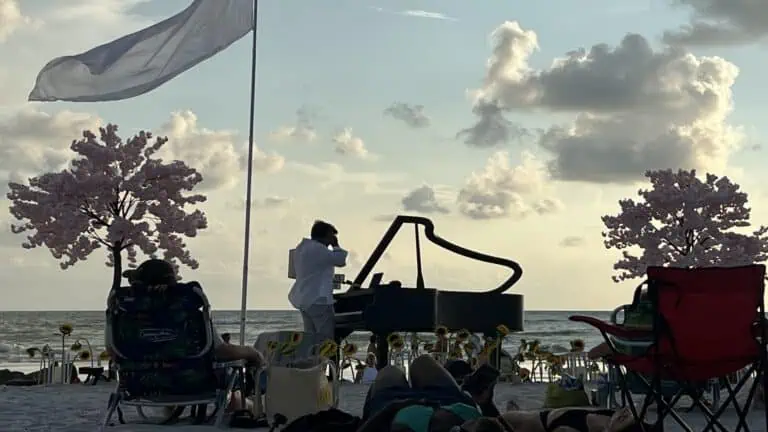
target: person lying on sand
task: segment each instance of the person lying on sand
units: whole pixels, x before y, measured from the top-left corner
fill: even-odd
[[[636,422],[629,408],[624,408],[617,411],[612,410],[581,408],[561,408],[559,409],[532,411],[511,411],[494,418],[485,417],[467,422],[461,426],[461,432],[604,432],[639,432],[643,430],[651,430],[653,426],[648,424],[641,425]]]
[[[492,404],[493,391],[498,373],[494,375],[488,372],[486,368],[473,379],[467,378],[466,382],[474,382],[470,387],[471,391],[463,391],[448,371],[429,355],[422,355],[413,361],[410,367],[410,383],[403,371],[393,366],[387,366],[380,370],[367,395],[363,411],[363,425],[357,432],[403,431],[428,432],[433,430],[430,425],[443,424],[448,426],[444,430],[448,432],[451,426],[486,415],[498,414],[498,411],[486,412],[481,408]],[[444,429],[433,429],[440,432]]]
[[[141,264],[136,270],[123,273],[132,284],[142,284],[159,289],[164,289],[168,286],[178,284],[177,276],[175,269],[169,262],[158,259],[149,259]],[[264,363],[261,353],[251,346],[244,346],[226,343],[215,327],[211,330],[214,336],[213,344],[216,359],[224,362],[242,360],[248,362],[249,366],[258,367]],[[243,406],[240,391],[236,391],[231,395],[229,408],[238,409]],[[111,333],[107,327],[106,340]],[[110,355],[114,359],[113,353],[107,348]]]

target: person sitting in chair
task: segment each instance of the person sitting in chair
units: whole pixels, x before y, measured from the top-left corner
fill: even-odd
[[[161,290],[178,283],[178,278],[174,266],[169,262],[158,259],[149,259],[141,264],[135,271],[128,271],[122,274],[128,278],[131,284],[142,284],[155,289]],[[218,361],[247,361],[250,367],[259,368],[264,362],[261,353],[251,346],[244,346],[227,343],[212,324],[214,355]],[[230,402],[230,408],[238,408],[242,406],[242,401],[238,392],[233,392]],[[111,334],[109,327],[109,321],[107,321],[105,340],[109,339]],[[110,356],[114,359],[114,353],[110,352]],[[112,293],[108,301],[111,302]],[[111,343],[107,343],[108,348]]]

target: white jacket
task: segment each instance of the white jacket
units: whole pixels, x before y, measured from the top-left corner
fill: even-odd
[[[288,298],[291,304],[299,310],[305,310],[314,305],[333,305],[333,278],[335,271],[335,267],[342,267],[346,266],[347,251],[340,248],[330,248],[317,241],[305,238],[298,244],[293,253],[293,262],[296,279],[289,293]]]

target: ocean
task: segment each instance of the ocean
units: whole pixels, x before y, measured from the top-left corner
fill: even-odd
[[[17,312],[0,312],[0,369],[7,367],[22,366],[26,369],[38,361],[27,356],[26,350],[33,347],[40,348],[47,343],[58,353],[62,342],[57,330],[62,323],[70,323],[73,327],[73,334],[67,341],[67,347],[78,339],[87,339],[96,357],[104,348],[104,311],[92,311],[66,312],[61,311]],[[543,311],[530,311],[525,313],[524,332],[511,334],[505,341],[505,347],[509,350],[517,350],[521,339],[533,340],[538,339],[544,345],[557,345],[569,348],[569,342],[575,339],[583,339],[588,348],[601,342],[601,337],[597,331],[585,325],[568,321],[569,315],[580,314],[593,316],[606,320],[611,312]],[[300,330],[302,326],[301,317],[297,311],[261,311],[255,310],[247,312],[246,341],[251,345],[260,333],[268,331],[285,330]],[[232,334],[232,342],[239,341],[239,311],[214,311],[213,316],[217,329],[222,333],[228,332]],[[354,333],[349,339],[364,350],[368,340],[369,333]],[[80,342],[85,347],[87,343]]]

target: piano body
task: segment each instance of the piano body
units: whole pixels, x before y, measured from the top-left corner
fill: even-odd
[[[474,333],[495,334],[497,325],[503,324],[513,331],[523,331],[524,312],[522,295],[505,293],[522,277],[522,269],[517,263],[508,259],[487,255],[464,248],[439,237],[434,231],[434,224],[427,217],[397,216],[346,292],[335,294],[336,337],[339,341],[355,331],[369,331],[379,336],[378,368],[384,367],[388,360],[388,348],[385,337],[394,332],[433,332],[439,324],[453,330],[466,329]],[[445,249],[468,258],[510,268],[511,276],[496,288],[486,292],[470,292],[446,291],[425,285],[422,269],[420,235],[420,227],[423,227],[424,235],[431,242]],[[365,282],[402,226],[408,224],[414,224],[417,267],[416,288],[403,288],[398,280],[382,283],[383,273],[377,273],[372,276],[369,287],[363,288]]]

